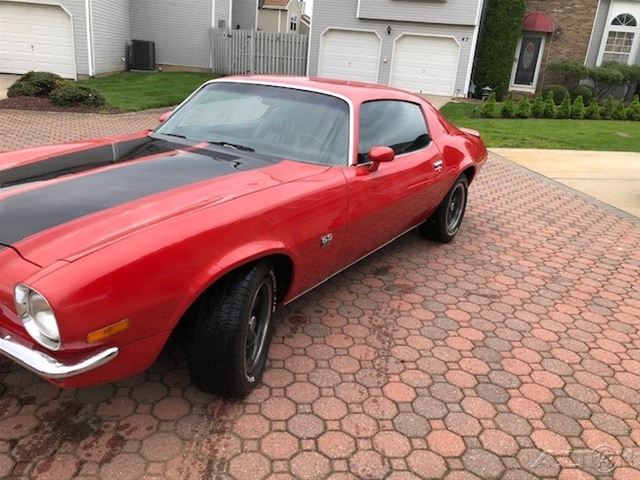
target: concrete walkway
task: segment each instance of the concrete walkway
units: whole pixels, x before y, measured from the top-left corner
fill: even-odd
[[[8,97],[6,94],[7,90],[20,76],[18,75],[4,74],[0,74],[0,100]]]
[[[591,196],[640,218],[640,153],[628,152],[602,152],[557,150],[515,149],[492,148],[492,151],[534,171]]]

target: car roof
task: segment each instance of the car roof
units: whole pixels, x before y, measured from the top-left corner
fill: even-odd
[[[382,99],[387,99],[402,100],[414,102],[419,101],[424,101],[425,99],[415,94],[402,90],[383,85],[316,77],[285,76],[269,75],[243,75],[237,76],[222,77],[217,81],[234,81],[264,83],[274,84],[296,88],[305,88],[319,90],[329,93],[344,96],[357,103],[371,100]]]

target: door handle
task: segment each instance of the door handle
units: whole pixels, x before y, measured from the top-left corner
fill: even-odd
[[[442,171],[444,164],[443,160],[438,160],[433,163],[433,166],[436,171]]]

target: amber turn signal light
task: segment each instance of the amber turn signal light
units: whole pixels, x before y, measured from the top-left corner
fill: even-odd
[[[126,330],[129,328],[130,323],[129,319],[123,319],[123,320],[100,329],[92,332],[87,335],[87,343],[97,343],[102,341]]]

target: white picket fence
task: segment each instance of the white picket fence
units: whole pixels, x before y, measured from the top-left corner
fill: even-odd
[[[211,61],[213,72],[221,75],[244,74],[267,74],[306,75],[308,46],[308,36],[294,33],[282,33],[264,32],[252,30],[233,30],[214,28],[211,32],[212,57]]]

